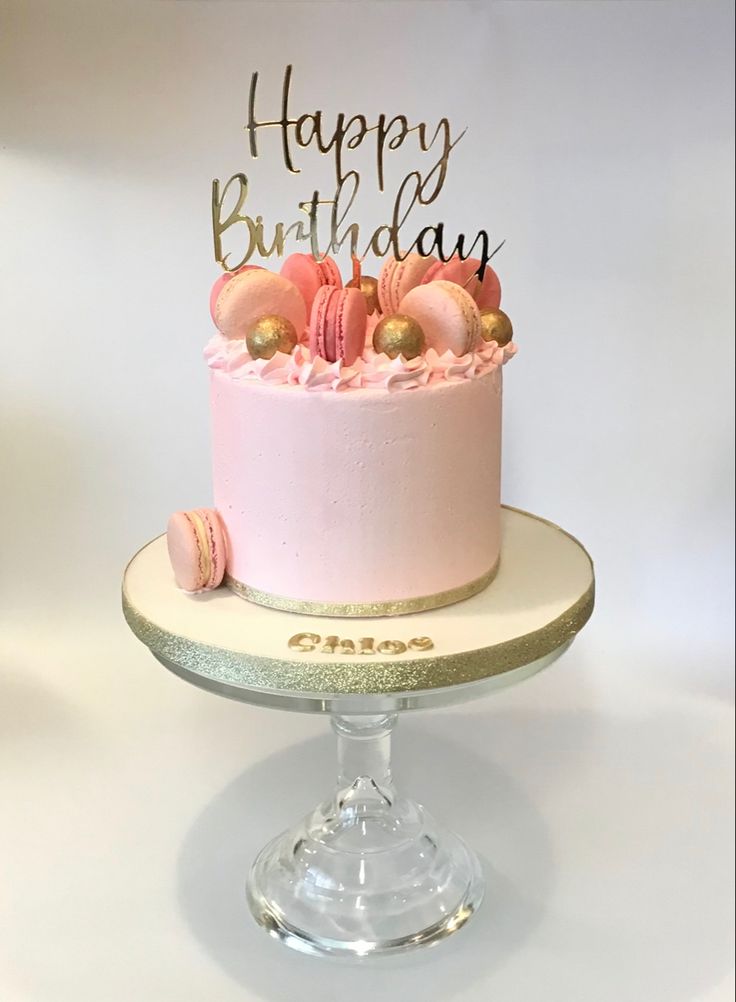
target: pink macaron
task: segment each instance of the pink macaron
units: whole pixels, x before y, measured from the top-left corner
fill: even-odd
[[[223,285],[215,305],[215,322],[217,327],[227,339],[244,338],[252,324],[259,318],[266,315],[276,315],[284,317],[292,323],[300,339],[305,329],[307,316],[303,297],[294,284],[283,277],[264,269],[254,268],[235,275]]]
[[[281,275],[293,283],[300,290],[305,302],[307,316],[310,316],[314,299],[319,289],[324,286],[332,286],[341,288],[343,284],[339,269],[335,261],[329,256],[318,262],[311,254],[294,253],[285,259],[280,271]]]
[[[341,360],[347,365],[352,365],[364,349],[366,336],[367,314],[366,299],[360,290],[355,288],[338,288],[324,286],[318,291],[315,297],[310,318],[309,335],[310,350],[313,356],[319,356],[330,362]]]
[[[214,283],[211,290],[209,304],[211,317],[214,323],[216,321],[215,314],[216,304],[223,287],[236,275],[249,270],[263,270],[259,265],[245,265],[233,272],[224,272]]]
[[[224,530],[217,512],[211,508],[176,512],[170,517],[167,527],[167,547],[176,582],[180,589],[192,593],[214,589],[221,584],[225,571],[227,554]]]
[[[388,315],[398,312],[400,303],[404,296],[412,289],[422,283],[428,270],[437,263],[437,259],[433,256],[425,257],[415,253],[410,253],[401,261],[391,256],[386,259],[379,274],[377,291],[379,304],[384,315]]]
[[[423,278],[423,283],[439,280],[454,282],[467,290],[474,299],[479,309],[498,309],[501,301],[501,286],[498,276],[489,265],[486,266],[482,283],[474,274],[480,266],[480,259],[470,258],[463,260],[454,255],[448,262],[437,261],[425,274]]]
[[[481,322],[479,309],[471,295],[460,286],[449,281],[439,280],[415,287],[406,295],[400,305],[400,312],[414,318],[423,329],[427,345],[441,354],[447,350],[459,357],[474,349],[481,337]]]

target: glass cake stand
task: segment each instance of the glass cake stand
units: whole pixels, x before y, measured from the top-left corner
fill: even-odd
[[[462,702],[526,679],[559,658],[591,615],[594,601],[594,566],[582,545],[558,526],[531,514],[507,507],[503,512],[503,552],[496,580],[482,594],[447,608],[392,618],[336,619],[269,610],[247,602],[225,589],[190,597],[175,588],[163,535],[145,546],[129,563],[123,581],[123,608],[129,626],[165,667],[193,684],[230,698],[267,707],[330,714],[337,739],[338,778],[335,791],[306,818],[273,840],[258,854],[247,880],[247,901],[257,922],[282,942],[303,952],[361,957],[435,944],[461,928],[482,903],[483,881],[477,858],[458,836],[439,825],[423,807],[396,790],[391,778],[390,740],[399,712]]]

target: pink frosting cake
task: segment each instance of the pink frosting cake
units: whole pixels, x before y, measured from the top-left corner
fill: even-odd
[[[214,335],[204,353],[210,368],[214,502],[227,538],[227,585],[247,599],[276,608],[337,616],[392,615],[436,607],[467,598],[490,583],[500,560],[500,490],[502,365],[516,353],[515,345],[481,340],[482,319],[471,296],[463,293],[464,313],[454,312],[468,327],[471,349],[458,358],[437,339],[416,358],[390,357],[372,349],[372,335],[381,315],[367,317],[364,349],[350,365],[309,352],[309,322],[290,355],[277,351],[269,357],[252,357],[245,336]],[[436,282],[438,301],[424,306],[442,316],[450,282]],[[448,331],[448,344],[457,344],[458,331]]]

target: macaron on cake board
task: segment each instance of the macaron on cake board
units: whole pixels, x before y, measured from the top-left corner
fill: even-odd
[[[209,508],[175,512],[169,519],[167,530],[167,547],[177,586],[186,592],[193,593],[212,590],[221,584],[225,572],[226,560],[226,546],[224,532],[217,512]]]
[[[252,264],[217,278],[210,297],[216,332],[204,350],[210,373],[214,505],[175,513],[168,522],[168,546],[176,586],[194,597],[224,584],[241,599],[299,614],[345,617],[402,615],[462,601],[492,583],[500,557],[500,451],[503,366],[516,352],[510,319],[498,309],[500,286],[494,272],[479,282],[474,260],[443,262],[416,254],[384,260],[378,279],[365,279],[355,257],[351,282],[346,284],[335,260],[292,253],[277,272]]]

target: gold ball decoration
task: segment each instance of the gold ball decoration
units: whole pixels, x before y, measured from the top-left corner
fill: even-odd
[[[347,288],[358,288],[363,294],[366,300],[367,309],[368,315],[372,315],[377,312],[381,312],[378,297],[378,284],[376,279],[370,276],[362,276],[358,279],[353,279],[347,283]]]
[[[403,314],[394,314],[382,318],[375,328],[373,335],[373,347],[376,352],[385,354],[393,360],[400,355],[409,360],[421,355],[425,348],[425,335],[419,323],[413,318]]]
[[[485,342],[495,341],[500,347],[506,346],[513,338],[513,329],[511,321],[507,314],[499,309],[482,309],[480,313],[481,319],[481,332]]]
[[[289,355],[298,342],[295,326],[286,318],[278,315],[265,315],[258,318],[249,329],[246,334],[246,342],[248,351],[252,358],[271,359],[278,351]]]

